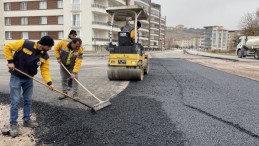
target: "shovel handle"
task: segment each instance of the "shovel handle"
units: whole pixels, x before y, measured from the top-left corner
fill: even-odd
[[[49,88],[49,85],[48,85],[41,81],[35,78],[20,70],[16,68],[13,69],[20,73],[30,78],[43,85]],[[79,100],[77,100],[65,93],[58,90],[54,88],[54,92],[55,91],[59,93],[72,99],[90,108],[92,108],[92,107],[83,102]]]
[[[75,78],[73,79],[79,84],[90,94],[96,99],[100,102],[102,101],[98,98],[92,93],[83,85]],[[71,74],[68,70],[63,64],[64,63],[60,63],[62,67],[66,70],[66,71],[71,77]]]
[[[50,86],[45,83],[35,78],[20,70],[16,68],[13,69],[20,73],[30,78],[43,85],[49,88],[49,87]],[[61,94],[69,97],[71,98],[73,98],[68,95],[56,89],[53,90]]]

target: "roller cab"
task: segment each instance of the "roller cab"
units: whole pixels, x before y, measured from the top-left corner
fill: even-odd
[[[137,33],[135,33],[135,41],[132,41],[130,37],[130,31],[124,31],[118,32],[118,45],[114,45],[112,41],[112,31],[110,31],[110,42],[108,46],[109,55],[108,60],[108,68],[107,75],[110,80],[143,80],[145,75],[149,72],[148,54],[143,51],[144,50],[142,46],[138,41]],[[114,20],[121,21],[126,21],[126,18],[131,18],[135,20],[135,32],[137,32],[136,25],[138,18],[142,20],[147,20],[147,15],[143,8],[136,6],[122,6],[120,7],[115,7],[107,8],[106,10],[111,16],[111,27]]]

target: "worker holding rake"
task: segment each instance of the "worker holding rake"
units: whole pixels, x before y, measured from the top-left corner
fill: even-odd
[[[27,127],[34,128],[38,126],[38,123],[30,119],[31,113],[31,109],[33,89],[33,80],[29,77],[32,77],[37,74],[37,68],[40,67],[41,73],[44,80],[47,85],[51,90],[55,90],[52,84],[52,80],[50,74],[49,68],[49,64],[50,60],[47,51],[49,51],[54,44],[54,40],[48,36],[43,36],[38,42],[34,42],[27,40],[23,39],[9,43],[4,46],[4,53],[5,57],[8,62],[7,65],[11,74],[10,81],[10,134],[13,138],[19,134],[18,122],[17,124],[19,105],[21,97],[23,97],[23,106],[24,104],[23,111],[24,115],[23,116],[23,127]],[[28,74],[28,76],[26,76],[20,72]]]
[[[68,91],[68,78],[77,79],[78,79],[78,72],[80,68],[82,62],[83,56],[83,49],[81,48],[82,42],[83,41],[79,38],[75,38],[70,42],[63,40],[60,41],[56,44],[54,48],[54,52],[58,62],[60,65],[61,82],[62,88],[62,92],[66,93],[67,95]],[[72,84],[73,92],[73,98],[77,100],[79,99],[78,92],[78,83],[73,80]],[[58,98],[61,100],[67,97],[65,96],[61,97]],[[66,71],[67,69],[70,73],[70,74]]]

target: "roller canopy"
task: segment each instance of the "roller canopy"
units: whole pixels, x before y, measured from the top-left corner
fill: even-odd
[[[139,18],[138,16],[138,20],[147,20],[148,16],[148,15],[145,10],[141,7],[134,5],[130,5],[132,6],[124,6],[112,7],[106,8],[106,12],[110,14],[111,15],[113,15],[115,12],[114,20],[117,21],[125,21],[126,16],[127,17],[131,17],[133,21],[135,18],[135,14],[134,12],[138,13],[136,14],[140,13]]]

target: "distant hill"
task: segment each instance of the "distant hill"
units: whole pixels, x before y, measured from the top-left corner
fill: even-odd
[[[192,28],[182,28],[172,27],[168,27],[167,30],[167,35],[171,37],[169,38],[177,39],[175,40],[186,39],[191,38],[203,35],[204,33],[204,29],[202,29],[196,28],[198,29]]]

